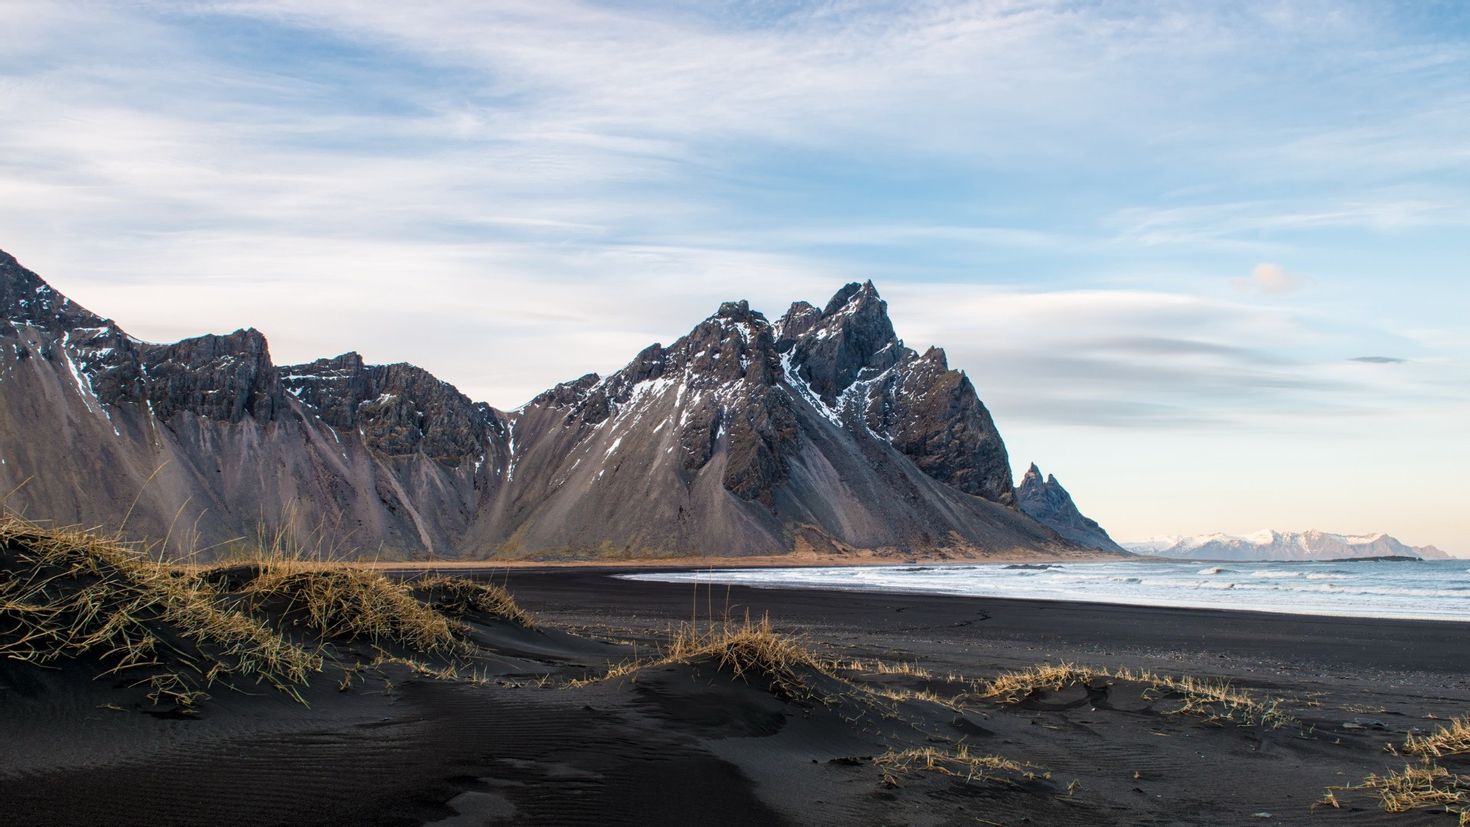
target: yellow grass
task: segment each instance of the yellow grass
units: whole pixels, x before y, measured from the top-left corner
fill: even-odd
[[[1431,734],[1425,736],[1409,735],[1402,748],[1404,753],[1428,756],[1436,758],[1455,756],[1470,756],[1470,716],[1451,719],[1447,726],[1441,727]]]
[[[669,642],[657,657],[645,660],[634,660],[612,666],[605,675],[569,682],[574,687],[634,674],[644,669],[672,664],[712,661],[738,678],[748,680],[751,675],[767,679],[774,694],[789,700],[808,700],[817,697],[807,677],[814,673],[834,677],[827,662],[819,658],[795,638],[775,632],[767,615],[754,623],[748,616],[741,622],[726,620],[712,623],[702,629],[690,623],[672,630]]]
[[[1110,671],[1066,662],[1057,665],[1045,664],[1002,674],[978,687],[978,695],[1003,703],[1017,703],[1040,691],[1057,691],[1076,685],[1090,685],[1098,681],[1119,680],[1145,684],[1152,690],[1168,694],[1182,704],[1172,713],[1200,716],[1212,722],[1279,727],[1293,720],[1279,709],[1279,701],[1271,700],[1264,702],[1222,680],[1202,679],[1189,676],[1178,677],[1124,669]]]
[[[179,574],[148,558],[137,548],[81,531],[43,528],[12,517],[0,518],[0,629],[0,656],[41,665],[91,655],[110,668],[106,674],[137,670],[145,673],[135,685],[147,685],[151,702],[171,701],[187,707],[207,697],[205,688],[229,676],[252,676],[300,698],[297,688],[321,667],[321,659],[286,640],[253,617],[221,605],[218,594],[198,575]]]
[[[242,590],[247,604],[256,612],[268,606],[289,618],[295,617],[312,631],[328,639],[365,639],[377,645],[399,644],[421,653],[448,652],[463,648],[447,618],[413,597],[407,587],[373,571],[332,565],[287,564],[267,566]]]
[[[467,578],[442,575],[435,575],[413,582],[410,587],[426,592],[428,601],[435,609],[460,617],[477,612],[511,621],[526,628],[535,628],[535,623],[532,617],[521,608],[506,590],[496,585],[478,582]]]
[[[979,695],[1005,703],[1016,703],[1039,691],[1059,691],[1069,686],[1090,683],[1097,679],[1110,677],[1109,673],[1067,662],[1057,665],[1045,664],[1005,673],[979,686]]]
[[[1035,776],[1022,765],[997,755],[980,755],[971,753],[967,745],[962,744],[951,750],[940,750],[933,747],[918,748],[887,752],[875,758],[874,763],[882,770],[885,784],[897,786],[899,776],[906,773],[922,771],[962,778],[966,781],[991,779],[998,773]]]
[[[1360,784],[1349,786],[1331,787],[1319,804],[1335,807],[1341,807],[1336,794],[1340,792],[1366,791],[1377,795],[1381,808],[1390,813],[1404,813],[1419,810],[1441,810],[1457,815],[1461,827],[1470,826],[1470,778],[1457,775],[1433,762],[1417,765],[1407,765],[1401,770],[1382,775],[1371,775]]]

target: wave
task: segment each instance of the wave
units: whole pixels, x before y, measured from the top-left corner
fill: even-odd
[[[631,575],[634,579],[735,583],[758,587],[803,588],[941,594],[973,597],[1046,600],[1276,612],[1296,614],[1470,621],[1470,571],[1460,565],[1412,567],[1332,566],[1296,562],[1254,563],[1234,569],[1224,566],[1200,567],[1198,563],[1149,561],[1118,563],[918,565],[776,569],[752,569]]]

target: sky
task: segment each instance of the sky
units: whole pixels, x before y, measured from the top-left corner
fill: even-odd
[[[1470,509],[1463,505],[1470,433],[1470,6],[1455,2],[915,2],[729,3],[304,0],[89,3],[0,1],[0,245],[71,298],[157,342],[251,326],[265,331],[278,364],[357,350],[372,362],[411,361],[504,410],[558,381],[617,369],[651,341],[670,343],[726,300],[744,298],[774,318],[796,298],[821,303],[847,281],[873,279],[907,345],[942,345],[994,414],[1018,473],[1034,460],[1117,538],[1274,529],[1380,532],[1470,556]]]

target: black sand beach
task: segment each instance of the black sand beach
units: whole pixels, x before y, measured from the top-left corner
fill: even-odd
[[[108,681],[84,678],[76,665],[51,670],[0,661],[0,821],[9,824],[1331,824],[1455,824],[1445,813],[1388,814],[1365,792],[1338,792],[1339,807],[1314,806],[1328,789],[1405,765],[1385,748],[1470,709],[1470,628],[1462,624],[1344,619],[948,597],[690,586],[617,580],[606,569],[478,572],[506,586],[539,624],[471,623],[480,652],[476,681],[444,680],[390,663],[362,676],[342,692],[336,679],[314,681],[301,704],[266,689],[216,693],[196,714],[176,716],[116,704]],[[766,674],[733,675],[717,662],[672,663],[573,688],[565,682],[601,672],[608,663],[653,654],[675,624],[749,611],[841,665],[835,677],[807,675],[813,694],[794,698]],[[1004,702],[975,695],[976,684],[1007,670],[1063,662],[1228,680],[1291,717],[1271,725],[1175,713],[1179,704],[1136,680],[1096,681]],[[951,773],[923,771],[925,749],[944,755],[997,755],[1016,763],[975,773],[951,763]],[[925,700],[924,691],[962,700],[954,707]]]

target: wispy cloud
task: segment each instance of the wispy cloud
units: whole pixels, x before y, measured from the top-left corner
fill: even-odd
[[[1463,411],[1467,353],[1462,263],[1470,257],[1470,162],[1463,133],[1470,110],[1470,53],[1455,28],[1423,24],[1391,4],[1297,0],[1240,6],[1157,1],[1131,7],[1052,0],[678,5],[561,0],[395,4],[357,0],[1,4],[0,245],[137,334],[162,339],[251,324],[267,331],[277,358],[290,362],[357,348],[376,361],[417,361],[491,403],[511,407],[555,380],[615,367],[650,340],[672,340],[724,299],[745,298],[774,313],[795,297],[821,299],[848,279],[875,276],[912,344],[944,344],[1023,446],[1104,425],[1145,463],[1169,459],[1143,441],[1160,433],[1302,433],[1373,416],[1432,417]],[[1349,360],[1362,354],[1403,354],[1390,371]]]
[[[1304,285],[1306,279],[1288,272],[1279,264],[1263,261],[1252,268],[1249,276],[1232,279],[1232,283],[1241,291],[1255,291],[1271,294],[1284,294],[1296,291]]]

